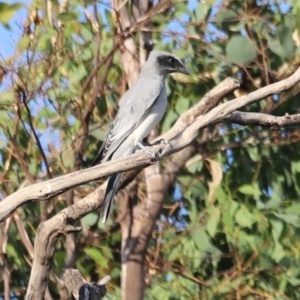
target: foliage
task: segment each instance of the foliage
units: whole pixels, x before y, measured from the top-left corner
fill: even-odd
[[[151,238],[147,255],[147,299],[300,299],[300,270],[300,207],[298,194],[300,190],[299,125],[275,131],[265,128],[225,123],[209,127],[204,133],[210,135],[210,142],[203,142],[199,136],[199,152],[186,163],[186,167],[178,175],[173,189],[165,200],[163,211]],[[47,12],[42,1],[33,1],[29,6],[28,18],[23,22],[14,53],[1,60],[0,115],[0,170],[1,196],[4,197],[27,185],[89,166],[99,147],[117,107],[118,100],[126,89],[126,78],[122,68],[119,45],[114,26],[114,17],[109,3],[85,2],[72,1],[64,11],[59,11],[59,2],[51,1],[53,9]],[[208,0],[204,2],[190,1],[175,3],[171,8],[151,17],[153,40],[157,41],[156,48],[170,51],[187,60],[187,66],[194,75],[185,85],[175,76],[167,81],[169,107],[161,125],[161,132],[168,130],[180,115],[199,100],[209,90],[227,76],[236,76],[241,82],[241,88],[235,95],[246,93],[286,77],[292,73],[299,61],[300,41],[300,1],[244,1],[240,0],[220,1]],[[109,299],[120,299],[121,232],[99,223],[95,212],[80,220],[84,229],[76,236],[77,254],[76,267],[89,280],[96,280],[109,273],[112,279],[108,287]],[[59,196],[44,204],[32,203],[18,210],[22,223],[16,223],[17,215],[10,219],[6,252],[10,273],[10,287],[14,295],[21,300],[30,272],[30,254],[22,233],[27,232],[29,239],[33,242],[39,222],[55,214],[67,205],[65,196]],[[272,113],[276,115],[293,114],[299,110],[299,92],[297,87],[282,94],[271,96],[244,109],[247,111]],[[16,30],[14,23],[24,11],[21,4],[0,4],[0,20],[7,35]],[[53,262],[54,272],[59,275],[66,262],[66,242],[60,239]],[[75,201],[81,199],[95,188],[95,183],[75,189]],[[58,288],[53,283],[49,289],[57,298]],[[224,177],[214,185],[221,169]],[[137,42],[139,28],[132,33]]]

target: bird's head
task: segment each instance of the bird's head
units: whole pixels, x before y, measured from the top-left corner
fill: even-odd
[[[176,72],[185,74],[190,75],[190,73],[185,67],[180,59],[172,54],[167,52],[159,51],[155,50],[150,53],[149,58],[146,64],[147,64],[153,67],[161,74],[165,75],[165,76],[171,73],[176,73]]]

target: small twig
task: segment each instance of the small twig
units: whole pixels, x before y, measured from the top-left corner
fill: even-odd
[[[46,156],[44,152],[41,144],[37,134],[34,128],[31,115],[30,110],[27,103],[26,95],[23,89],[21,90],[22,96],[22,101],[26,109],[29,122],[29,125],[31,129],[37,144],[39,150],[42,156],[46,169],[48,177],[49,179],[50,177],[51,180],[52,176],[48,163]]]
[[[284,116],[275,116],[267,114],[262,113],[248,112],[235,111],[223,119],[242,125],[257,125],[271,127],[271,129],[278,129],[282,127],[290,126],[298,124],[300,124],[300,114],[289,115],[287,114]]]
[[[24,223],[21,219],[18,211],[16,211],[13,215],[12,217],[17,227],[20,234],[21,240],[31,258],[33,258],[33,255],[34,251],[33,246],[30,240],[24,225]]]

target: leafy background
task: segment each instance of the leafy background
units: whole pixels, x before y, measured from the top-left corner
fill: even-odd
[[[205,129],[197,141],[197,153],[187,161],[185,168],[178,174],[173,188],[165,199],[163,210],[151,237],[146,260],[147,276],[146,299],[300,299],[300,218],[299,196],[300,184],[299,126],[277,129],[270,129],[257,126],[242,126],[225,122]],[[123,70],[111,2],[73,1],[62,11],[62,4],[52,0],[50,10],[42,1],[36,0],[29,3],[0,3],[1,34],[6,34],[0,65],[0,193],[2,198],[29,184],[90,166],[116,110],[118,100],[126,89],[126,75]],[[156,49],[168,50],[186,60],[186,65],[194,74],[187,82],[175,75],[167,80],[169,107],[160,127],[161,132],[168,130],[181,114],[198,101],[208,91],[228,75],[240,79],[242,87],[223,101],[228,101],[236,96],[247,93],[288,76],[293,73],[299,62],[300,1],[244,1],[240,0],[220,1],[208,0],[201,3],[194,1],[174,1],[158,15],[151,16],[151,31]],[[2,275],[9,270],[11,299],[23,299],[31,268],[32,243],[39,223],[64,208],[69,200],[64,195],[42,204],[31,203],[18,210],[11,219],[1,226],[1,255]],[[77,250],[76,268],[90,281],[96,281],[108,273],[112,278],[108,286],[108,299],[120,299],[121,232],[112,219],[105,227],[97,221],[97,213],[92,213],[81,220],[83,231],[75,237]],[[270,113],[276,115],[293,114],[299,111],[299,86],[284,93],[276,94],[245,108],[245,111]],[[60,275],[67,259],[67,242],[61,238],[53,262],[54,273]],[[75,201],[79,200],[95,188],[95,183],[75,189]],[[49,287],[54,299],[59,297],[61,287],[50,281]],[[8,42],[12,47],[13,53],[4,55]],[[138,28],[132,34],[138,43]],[[0,289],[0,293],[4,294],[4,284]]]

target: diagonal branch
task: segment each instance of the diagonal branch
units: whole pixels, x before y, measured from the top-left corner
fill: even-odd
[[[22,90],[21,89],[23,103],[25,107],[27,114],[29,122],[30,129],[31,129],[37,144],[37,146],[42,156],[44,162],[48,177],[51,178],[52,178],[52,176],[47,159],[41,144],[38,136],[35,129],[33,124],[31,115],[30,110],[28,106],[25,92]]]
[[[176,126],[175,126],[168,132],[164,135],[158,138],[161,139],[165,139],[165,136],[171,136],[175,133],[176,136],[173,138],[165,148],[165,154],[169,155],[171,151],[173,153],[183,148],[191,143],[195,139],[198,134],[200,129],[202,129],[211,124],[219,122],[223,120],[226,116],[235,111],[249,104],[253,103],[266,97],[270,95],[282,92],[289,89],[295,85],[300,81],[300,66],[293,75],[283,80],[273,84],[266,86],[247,95],[243,96],[222,104],[214,108],[204,115],[198,116],[191,125],[190,125],[183,131],[179,134],[176,135],[177,131]],[[178,140],[182,148],[178,148],[178,145],[176,145],[176,151],[172,151],[172,149],[175,145],[174,142]]]

